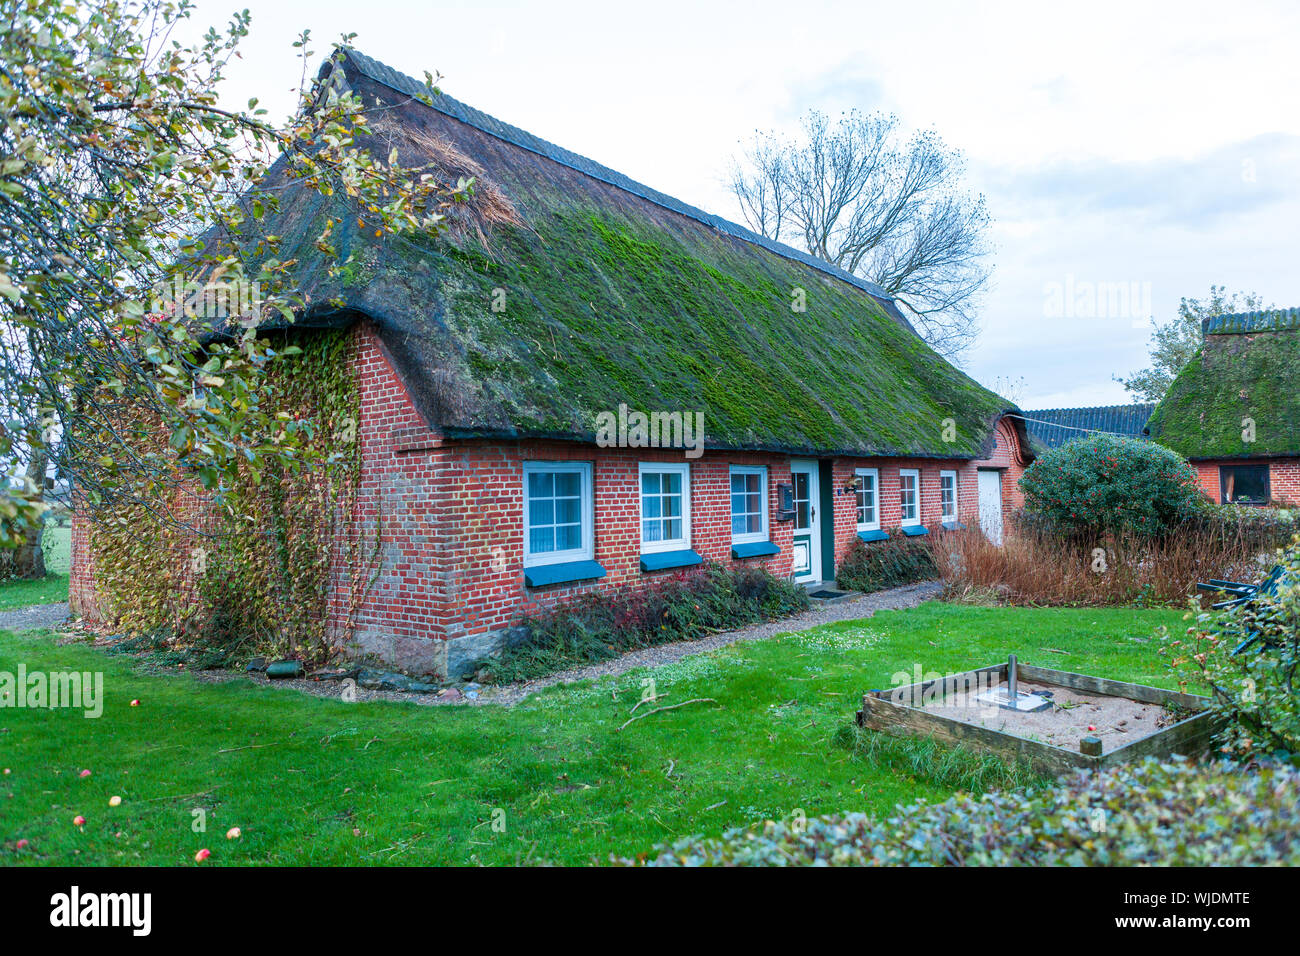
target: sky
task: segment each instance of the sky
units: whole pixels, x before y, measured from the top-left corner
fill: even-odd
[[[807,109],[895,112],[908,129],[932,128],[967,157],[969,189],[984,194],[992,217],[992,283],[980,309],[981,334],[963,367],[1028,409],[1127,402],[1131,398],[1113,378],[1145,367],[1151,318],[1172,319],[1182,296],[1204,297],[1212,284],[1251,293],[1278,307],[1300,306],[1300,4],[1224,2],[1035,4],[894,2],[596,3],[427,2],[332,0],[197,0],[196,22],[221,24],[236,7],[249,7],[253,24],[223,97],[238,106],[255,94],[277,117],[289,111],[300,72],[290,43],[307,27],[320,54],[342,33],[356,33],[357,48],[414,77],[440,71],[443,91],[477,108],[703,209],[744,222],[725,181],[732,159],[757,129],[793,130]]]

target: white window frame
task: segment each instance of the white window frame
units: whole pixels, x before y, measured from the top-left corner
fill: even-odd
[[[857,521],[858,511],[857,494],[855,490],[854,503],[856,528],[858,531],[879,530],[881,526],[880,522],[881,514],[879,468],[857,468],[854,475],[860,478],[872,478],[874,520],[864,523]]]
[[[899,469],[899,478],[900,526],[921,526],[921,492],[920,473],[918,469]],[[914,491],[915,499],[914,503],[915,513],[913,518],[906,518],[903,514],[903,495],[904,479],[909,476],[915,479]]]
[[[727,491],[729,528],[733,523],[731,480],[737,474],[747,475],[752,474],[760,476],[761,532],[749,532],[739,535],[732,533],[732,544],[764,542],[769,540],[768,472],[766,466],[746,466],[732,465],[729,470]]]
[[[641,539],[641,554],[687,550],[691,548],[691,502],[690,467],[688,463],[640,462],[638,469],[637,492],[639,524]],[[644,504],[643,477],[647,472],[654,474],[667,474],[672,473],[681,475],[682,499],[682,535],[677,538],[661,541],[647,542],[644,537]]]
[[[594,518],[593,467],[591,462],[571,461],[538,461],[525,462],[523,466],[523,563],[526,568],[594,559]],[[582,542],[580,548],[534,554],[530,550],[530,518],[529,475],[537,473],[574,473],[581,474],[580,491],[581,534]]]
[[[954,470],[940,470],[939,476],[940,522],[958,522],[959,503],[958,480],[958,473]],[[950,477],[952,480],[952,514],[945,512],[944,507],[943,485],[944,479]]]

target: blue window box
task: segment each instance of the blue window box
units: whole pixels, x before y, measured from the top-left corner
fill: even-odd
[[[929,534],[929,530],[925,527],[921,525],[911,525],[900,527],[903,534],[910,536],[923,536]]]
[[[592,559],[524,568],[525,584],[529,587],[539,587],[570,582],[603,578],[607,574],[602,565]]]
[[[640,567],[643,572],[647,572],[694,566],[703,563],[702,556],[694,550],[687,549],[673,551],[642,554],[640,558]]]
[[[946,530],[965,530],[966,526],[962,523],[958,521],[942,521],[942,527]]]
[[[870,542],[888,540],[890,537],[889,533],[882,530],[877,529],[857,532],[857,536],[864,542]]]
[[[733,544],[731,551],[732,557],[736,559],[742,559],[780,554],[780,548],[773,543],[769,542],[760,542],[737,544]]]

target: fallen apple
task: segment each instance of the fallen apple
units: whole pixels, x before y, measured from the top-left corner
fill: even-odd
[[[76,815],[73,820],[73,824],[76,826],[82,826],[86,823],[86,819],[81,815]]]
[[[195,861],[200,863],[208,859],[212,853],[206,848],[201,848],[195,855]]]
[[[226,834],[226,839],[239,839],[242,835],[242,830],[237,826],[229,828]]]
[[[109,804],[112,808],[120,805],[123,799],[118,795],[113,795],[109,800]]]

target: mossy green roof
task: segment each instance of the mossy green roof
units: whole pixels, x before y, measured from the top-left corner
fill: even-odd
[[[847,280],[799,253],[753,242],[680,204],[676,208],[538,151],[464,119],[467,108],[437,96],[434,109],[346,59],[345,77],[367,102],[381,107],[383,152],[396,145],[404,165],[428,160],[454,173],[468,168],[478,176],[479,197],[468,204],[451,237],[415,240],[359,234],[350,214],[334,240],[351,261],[332,277],[311,248],[329,201],[289,188],[271,230],[284,238],[285,249],[303,259],[314,304],[305,320],[325,323],[363,315],[373,320],[427,418],[450,436],[595,438],[596,416],[624,404],[641,411],[703,411],[707,446],[812,453],[971,458],[989,453],[996,421],[1012,404],[983,388],[924,344],[885,296],[868,283]]]
[[[1300,454],[1300,326],[1291,310],[1276,313],[1274,319],[1260,313],[1224,317],[1215,323],[1195,358],[1179,373],[1147,423],[1151,438],[1192,459],[1285,456]]]

